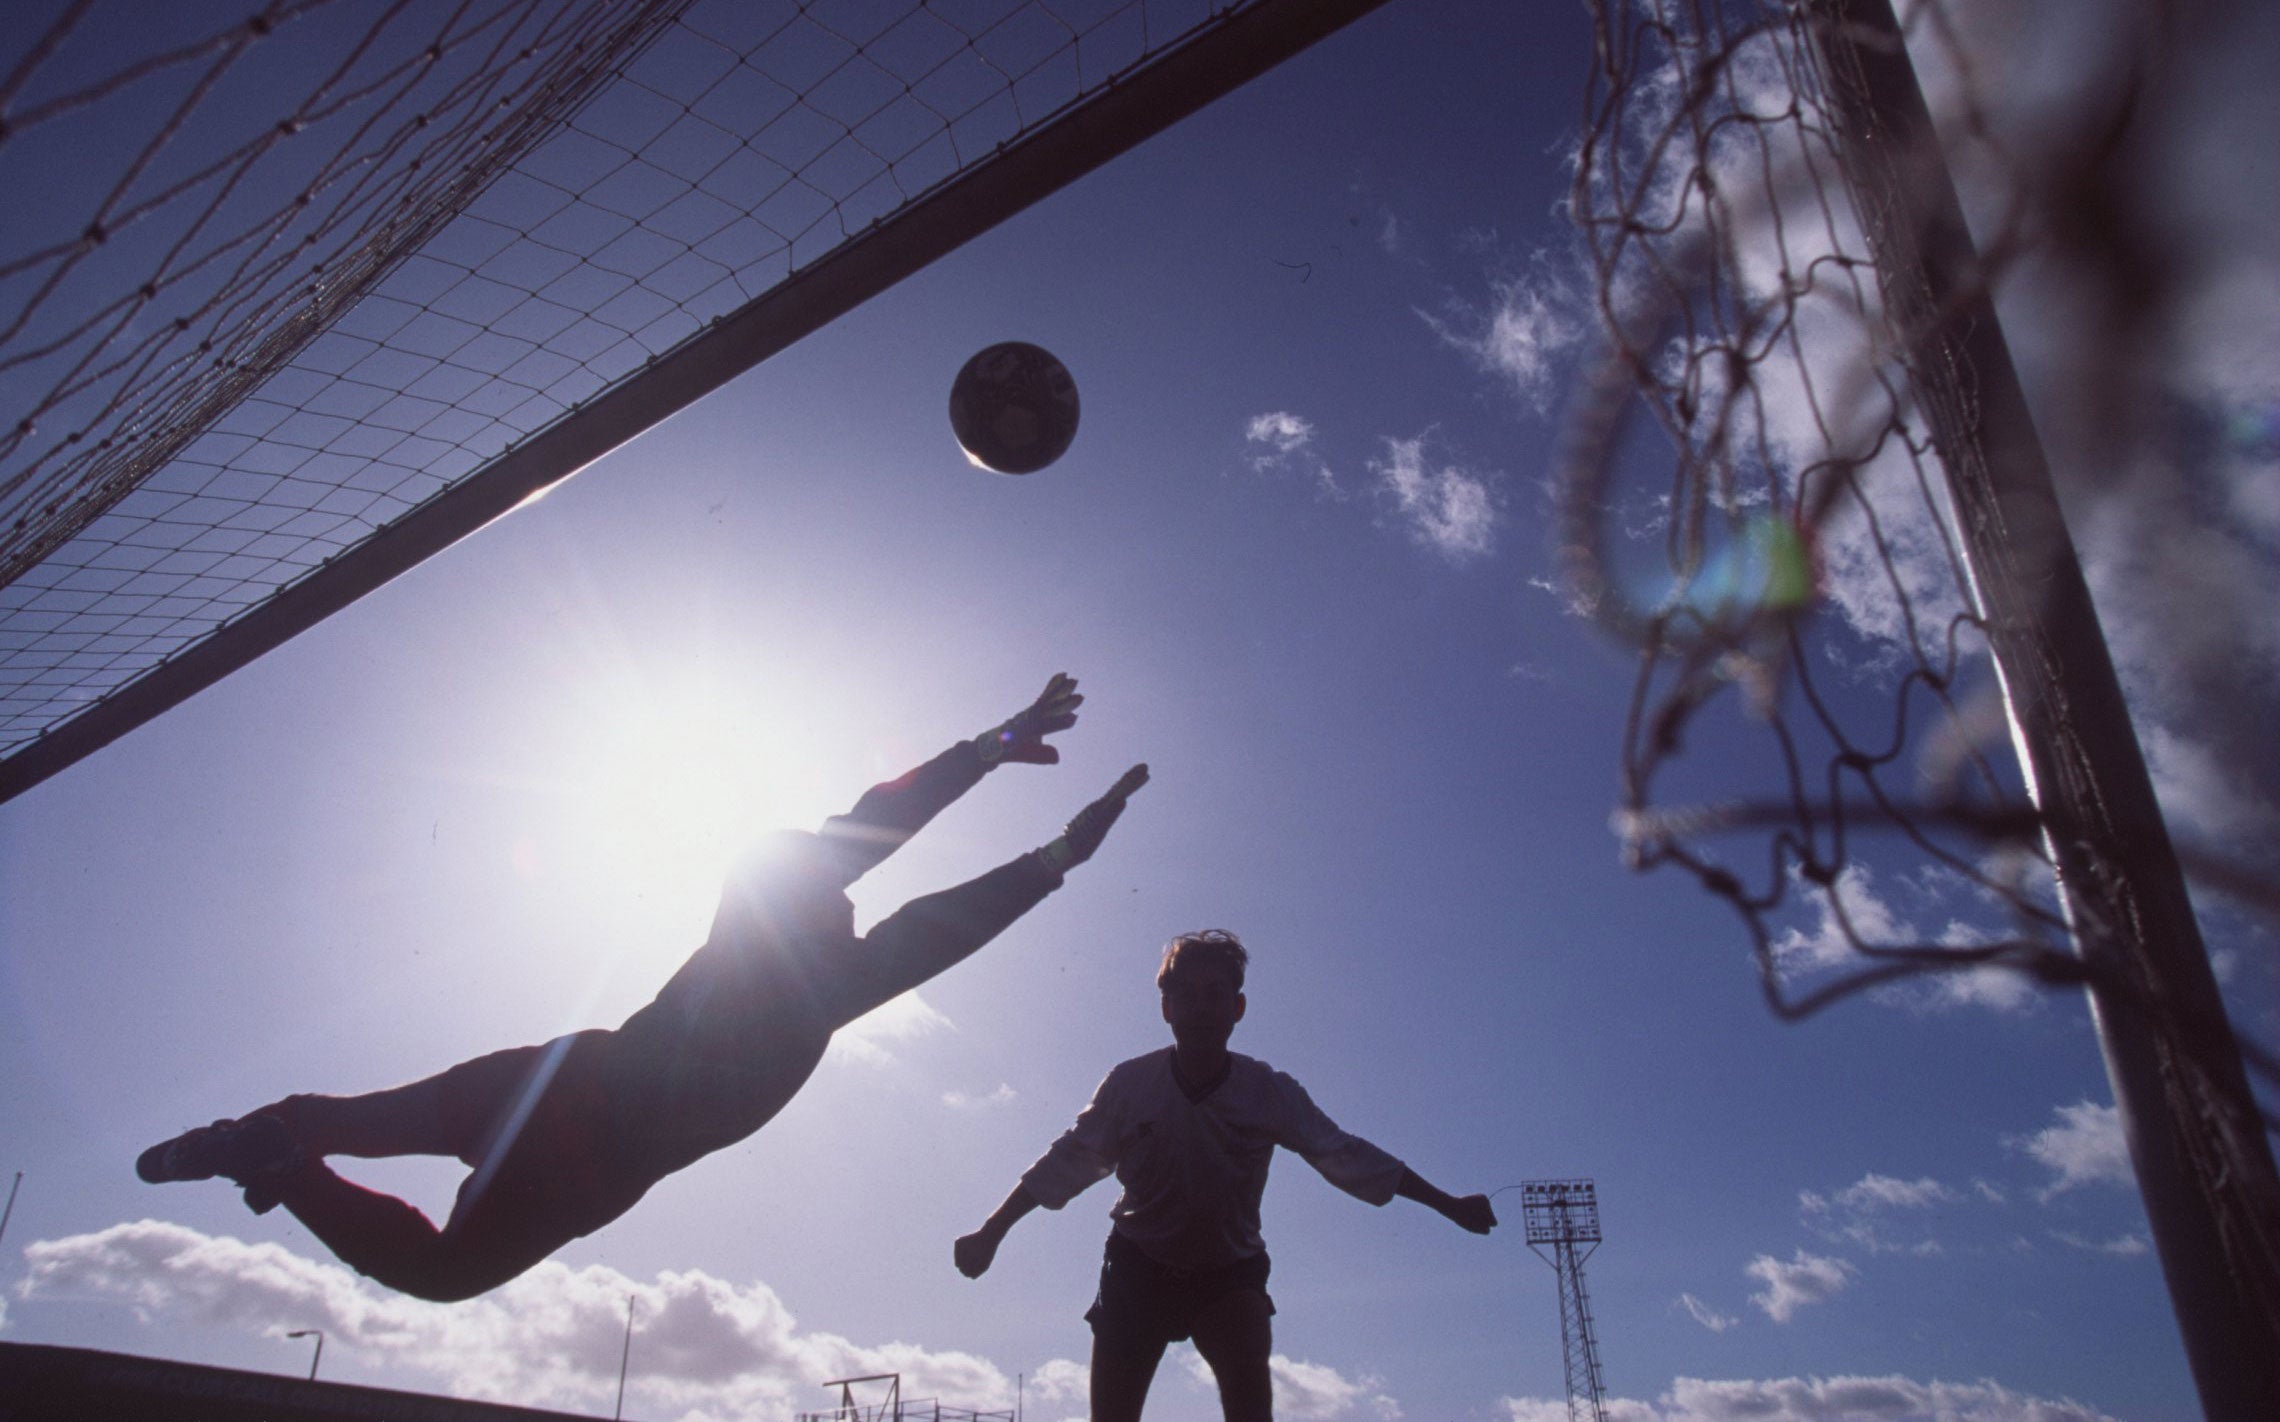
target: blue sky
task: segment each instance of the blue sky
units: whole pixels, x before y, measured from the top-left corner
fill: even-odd
[[[0,811],[0,1172],[25,1174],[0,1265],[0,1335],[290,1372],[307,1358],[286,1329],[324,1327],[327,1377],[599,1412],[612,1402],[626,1297],[638,1299],[628,1417],[730,1417],[825,1404],[824,1378],[899,1369],[906,1394],[984,1405],[1076,1418],[1108,1188],[1019,1226],[982,1282],[953,1272],[949,1244],[980,1221],[1116,1061],[1160,1044],[1152,964],[1171,933],[1225,925],[1252,942],[1251,1010],[1233,1045],[1296,1074],[1334,1117],[1460,1194],[1553,1175],[1596,1179],[1607,1238],[1588,1266],[1607,1383],[1624,1419],[1955,1415],[2184,1419],[2198,1414],[2082,1002],[2046,992],[1887,993],[1784,1027],[1763,1008],[1739,924],[1683,879],[1626,872],[1607,827],[1631,667],[1552,587],[1546,496],[1576,315],[1563,305],[1564,199],[1588,36],[1581,8],[1401,0],[878,298],[516,513]],[[1136,759],[1156,775],[1095,862],[980,956],[848,1031],[804,1094],[760,1135],[665,1182],[627,1217],[483,1300],[444,1308],[385,1295],[342,1269],[282,1212],[254,1219],[224,1186],[142,1187],[130,1163],[146,1143],[294,1090],[371,1090],[637,1008],[702,938],[722,861],[743,835],[841,810],[867,785],[1010,713],[1062,669],[1089,695],[1060,767],[1003,769],[856,890],[864,920],[1035,845]],[[1405,1201],[1373,1213],[1286,1158],[1265,1201],[1283,1417],[1509,1419],[1564,1417],[1554,1276],[1510,1227],[1480,1241]],[[1027,480],[971,471],[952,447],[942,406],[964,356],[999,339],[1035,340],[1068,362],[1085,402],[1073,452]],[[2229,986],[2270,1013],[2270,931],[2224,921]],[[2271,578],[2270,462],[2239,469],[2251,577]],[[348,1171],[442,1213],[457,1169],[415,1161]],[[1174,1355],[1149,1416],[1216,1417],[1212,1394]],[[1941,922],[1939,887],[1895,873],[1865,887],[1897,917]],[[2226,397],[2269,402],[2280,378],[2266,335]]]

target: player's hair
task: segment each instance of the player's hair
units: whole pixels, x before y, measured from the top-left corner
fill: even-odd
[[[1157,979],[1159,989],[1166,987],[1176,966],[1184,963],[1200,967],[1222,967],[1232,975],[1237,991],[1243,988],[1248,954],[1239,937],[1231,931],[1220,929],[1206,929],[1180,935],[1170,942],[1164,951]]]

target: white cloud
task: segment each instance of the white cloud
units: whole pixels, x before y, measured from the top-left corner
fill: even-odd
[[[1271,412],[1252,417],[1246,424],[1245,441],[1257,451],[1249,459],[1253,469],[1263,473],[1296,472],[1309,477],[1322,495],[1339,502],[1370,494],[1389,506],[1395,519],[1419,542],[1459,564],[1491,551],[1500,517],[1492,476],[1452,463],[1435,463],[1427,458],[1425,434],[1411,439],[1385,438],[1386,457],[1367,462],[1367,489],[1350,493],[1314,449],[1315,427],[1303,417],[1287,412]]]
[[[177,1224],[148,1219],[27,1246],[22,1298],[114,1301],[129,1306],[144,1322],[222,1324],[280,1336],[289,1328],[323,1328],[330,1346],[403,1377],[398,1383],[463,1397],[588,1412],[614,1402],[629,1296],[635,1312],[628,1414],[706,1422],[753,1418],[780,1419],[824,1401],[817,1379],[897,1372],[905,1398],[937,1397],[950,1406],[1011,1408],[1015,1379],[982,1357],[898,1342],[866,1346],[833,1334],[803,1330],[780,1298],[763,1283],[738,1284],[697,1271],[665,1272],[646,1282],[598,1265],[577,1270],[551,1260],[476,1300],[444,1306],[375,1287],[338,1264],[307,1259],[278,1244],[207,1235]],[[1277,1354],[1270,1361],[1277,1415],[1293,1422],[1395,1421],[1402,1412],[1377,1379]],[[1085,1407],[1090,1373],[1082,1362],[1055,1358],[1025,1376],[1024,1392],[1032,1404]],[[1187,1349],[1190,1368],[1208,1384],[1208,1369]]]
[[[1823,1302],[1847,1287],[1858,1271],[1851,1263],[1837,1257],[1810,1255],[1800,1248],[1786,1264],[1768,1255],[1757,1255],[1745,1269],[1745,1273],[1765,1283],[1765,1291],[1751,1294],[1751,1300],[1776,1323],[1787,1323],[1801,1307]]]
[[[2243,956],[2237,949],[2228,946],[2210,949],[2209,957],[2212,973],[2220,987],[2231,987],[2239,978],[2243,965]]]
[[[1335,498],[1345,497],[1330,467],[1313,452],[1315,428],[1312,422],[1294,413],[1275,411],[1254,416],[1245,424],[1246,443],[1262,448],[1249,460],[1253,469],[1262,473],[1296,470],[1308,476],[1321,492]]]
[[[1722,1333],[1735,1326],[1741,1321],[1738,1317],[1721,1313],[1690,1293],[1682,1293],[1676,1303],[1682,1308],[1701,1326],[1714,1333]]]
[[[2133,105],[2131,140],[2112,155],[2086,151],[2118,99],[2110,83],[2129,69],[2142,35],[2131,7],[2046,3],[1947,7],[1958,28],[1915,26],[1910,48],[1942,123],[1951,165],[1983,231],[1995,214],[2024,197],[2037,241],[2003,276],[2000,309],[2165,814],[2177,832],[2259,858],[2267,873],[2280,868],[2280,760],[2269,753],[2269,726],[2280,695],[2280,571],[2270,519],[2279,488],[2269,451],[2225,436],[2231,412],[2272,408],[2280,393],[2280,264],[2270,237],[2278,159],[2270,146],[2239,141],[2280,124],[2280,100],[2250,59],[2280,40],[2280,11],[2245,6],[2237,22],[2184,24],[2163,35],[2165,81],[2154,101]],[[2115,226],[2083,221],[2090,210],[2134,214]],[[1943,39],[1960,33],[1961,60]]]
[[[1017,1092],[1007,1083],[1000,1083],[994,1090],[978,1095],[955,1090],[943,1092],[941,1098],[943,1104],[953,1109],[966,1110],[1008,1104],[1017,1098]]]
[[[762,1283],[737,1284],[698,1272],[666,1272],[643,1282],[598,1265],[576,1270],[551,1260],[479,1299],[452,1305],[427,1303],[382,1290],[336,1264],[315,1262],[273,1243],[252,1244],[146,1218],[89,1234],[31,1243],[22,1297],[118,1301],[147,1321],[225,1324],[280,1335],[289,1328],[323,1327],[329,1344],[456,1396],[589,1412],[613,1403],[629,1295],[636,1303],[628,1413],[657,1419],[781,1418],[822,1401],[817,1379],[887,1372],[902,1373],[904,1394],[972,1407],[1010,1407],[1013,1380],[982,1357],[900,1343],[861,1345],[836,1335],[802,1330],[778,1296]]]
[[[2088,569],[2163,809],[2180,834],[2260,858],[2269,869],[2280,837],[2280,777],[2269,749],[2270,717],[2280,701],[2280,621],[2269,614],[2280,602],[2280,560],[2258,549],[2238,526],[2195,521],[2194,501],[2174,487],[2132,488],[2096,508],[2079,537],[2096,555]]]
[[[2131,143],[2082,172],[2083,146],[2115,96],[2102,87],[2131,60],[2140,35],[2128,6],[2019,5],[1998,21],[1983,5],[1959,9],[1975,73],[2007,76],[1976,95],[2004,156],[1976,154],[1985,202],[2012,196],[1986,177],[1992,169],[2060,176],[2048,231],[2056,241],[2007,284],[2003,314],[2064,494],[2070,523],[2167,812],[2179,830],[2227,843],[2228,826],[2259,826],[2244,848],[2273,869],[2280,850],[2280,761],[2268,753],[2270,717],[2280,697],[2280,560],[2272,557],[2270,454],[2222,437],[2226,412],[2271,407],[2280,390],[2280,357],[2270,335],[2280,317],[2280,263],[2270,237],[2279,161],[2269,145],[2240,141],[2280,125],[2280,100],[2253,67],[2280,37],[2280,14],[2252,5],[2225,24],[2189,23],[2163,35],[2165,79],[2156,101],[2136,106]],[[2139,214],[2142,225],[2109,229],[2080,220],[2082,190],[2062,180],[2075,175],[2106,185],[2096,210]],[[1952,63],[1939,78],[1950,94],[1963,87]],[[2134,274],[2159,273],[2149,289]]]
[[[1452,317],[1444,318],[1419,310],[1418,315],[1443,341],[1468,355],[1482,370],[1505,380],[1523,403],[1540,413],[1549,408],[1572,364],[1569,359],[1592,328],[1590,308],[1577,286],[1543,255],[1525,278],[1490,278],[1492,297],[1486,311],[1460,307]]]
[[[1837,1193],[1835,1202],[1848,1208],[1864,1210],[1884,1208],[1919,1209],[1956,1200],[1955,1192],[1928,1176],[1909,1182],[1871,1172],[1853,1185]]]
[[[1827,1197],[1812,1191],[1800,1191],[1801,1214],[1807,1228],[1824,1239],[1851,1244],[1874,1254],[1908,1253],[1923,1256],[1944,1252],[1940,1242],[1926,1235],[1911,1239],[1896,1238],[1896,1230],[1914,1227],[1892,1217],[1897,1212],[1923,1212],[1962,1200],[1962,1195],[1928,1176],[1911,1182],[1871,1172],[1855,1183]]]
[[[1397,1419],[1402,1416],[1398,1403],[1381,1391],[1382,1383],[1372,1376],[1349,1380],[1333,1368],[1274,1354],[1270,1358],[1274,1414],[1291,1422],[1309,1422],[1354,1416]]]
[[[1927,1008],[1978,1008],[2003,1013],[2023,1012],[2040,1003],[2042,991],[2038,983],[2024,973],[2001,967],[1975,967],[1940,973],[1924,981],[1924,993],[1917,1003]],[[1971,946],[1986,941],[1979,935],[1951,924],[1951,931],[1942,937],[1943,945],[1951,947]]]
[[[1793,868],[1792,880],[1811,922],[1791,925],[1770,936],[1769,945],[1777,968],[1786,979],[1867,965],[1853,943],[1884,947],[1923,946],[1963,949],[1993,941],[1986,932],[1959,918],[1951,918],[1936,935],[1925,932],[1881,889],[1875,872],[1857,859],[1845,865],[1826,889],[1812,883]],[[1879,989],[1872,995],[1884,1004],[1928,1012],[1974,1008],[2006,1013],[2027,1012],[2043,998],[2037,983],[2023,973],[2004,966],[1961,966],[1930,971],[1909,982]],[[1898,881],[1904,890],[1941,912],[1953,912],[1959,877],[1936,867]]]
[[[2165,817],[2181,832],[2211,843],[2233,846],[2270,838],[2274,828],[2274,806],[2256,795],[2253,780],[2244,782],[2237,766],[2229,763],[2216,745],[2189,738],[2165,725],[2154,724],[2141,731],[2140,739]]]
[[[2053,1400],[2013,1391],[1989,1380],[1970,1383],[1920,1382],[1899,1376],[1718,1380],[1680,1377],[1654,1404],[1620,1397],[1606,1400],[1610,1422],[2116,1422],[2098,1409],[2069,1399]],[[1500,1401],[1513,1422],[1567,1422],[1565,1401],[1507,1398]]]
[[[1246,440],[1252,443],[1266,445],[1275,455],[1290,455],[1310,446],[1314,431],[1311,422],[1295,414],[1277,411],[1254,416],[1246,425]]]
[[[1487,554],[1493,545],[1498,516],[1495,496],[1485,476],[1449,463],[1436,468],[1426,459],[1424,435],[1411,439],[1386,438],[1387,457],[1368,464],[1381,494],[1388,497],[1415,537],[1456,563]]]
[[[2038,1196],[2044,1200],[2079,1186],[2102,1183],[2135,1188],[2135,1180],[2117,1107],[2085,1101],[2055,1108],[2057,1122],[2025,1138],[2010,1141],[2053,1172],[2053,1180]]]
[[[1089,1368],[1087,1364],[1068,1359],[1052,1359],[1026,1375],[1025,1391],[1034,1392],[1042,1401],[1089,1401]]]
[[[1370,1417],[1390,1422],[1402,1416],[1398,1403],[1381,1391],[1382,1383],[1372,1376],[1351,1380],[1332,1367],[1272,1354],[1269,1361],[1275,1416],[1290,1422],[1329,1422],[1333,1419]],[[1203,1385],[1216,1388],[1214,1377],[1202,1356],[1191,1347],[1179,1351],[1190,1378]]]
[[[2121,1235],[2104,1241],[2096,1241],[2069,1231],[2051,1231],[2051,1236],[2060,1242],[2078,1250],[2127,1258],[2132,1258],[2148,1254],[2151,1241],[2145,1236],[2133,1233]]]
[[[1826,892],[1812,892],[1809,897],[1815,920],[1810,927],[1791,926],[1773,939],[1772,949],[1777,963],[1787,970],[1806,970],[1833,967],[1856,961],[1853,937],[1880,944],[1916,941],[1916,931],[1874,887],[1874,873],[1858,861],[1846,865]]]
[[[830,1051],[842,1059],[874,1066],[889,1065],[897,1061],[890,1044],[913,1040],[954,1028],[950,1019],[929,1004],[914,990],[892,999],[839,1030],[832,1039]]]

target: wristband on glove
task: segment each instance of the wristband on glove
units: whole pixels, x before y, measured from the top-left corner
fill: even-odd
[[[1067,872],[1081,862],[1065,834],[1036,850],[1034,854],[1043,864],[1057,875],[1065,876]]]

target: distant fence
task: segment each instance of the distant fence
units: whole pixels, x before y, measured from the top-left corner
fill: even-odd
[[[986,1411],[945,1405],[936,1399],[915,1399],[868,1406],[858,1405],[819,1412],[797,1413],[796,1422],[1014,1422],[1015,1413],[1010,1410]]]

